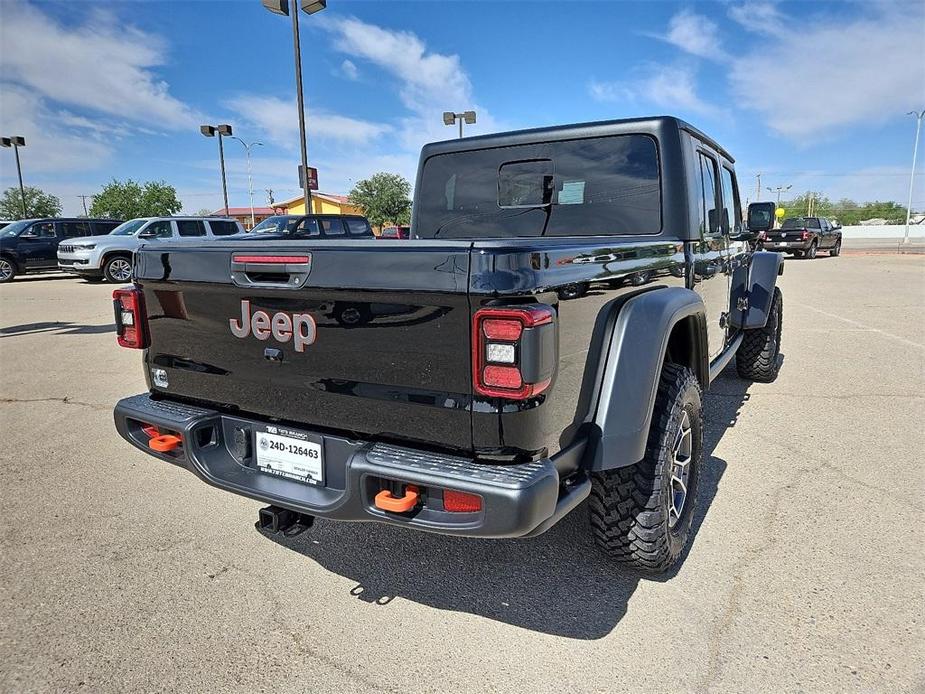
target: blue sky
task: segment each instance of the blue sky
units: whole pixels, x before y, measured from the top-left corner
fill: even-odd
[[[442,110],[477,109],[480,118],[472,133],[662,113],[682,116],[718,139],[735,155],[743,194],[755,199],[755,172],[762,171],[762,187],[792,184],[795,190],[817,189],[834,198],[906,200],[915,122],[907,111],[925,109],[925,4],[916,3],[628,2],[329,2],[326,12],[302,17],[303,59],[308,114],[310,163],[318,167],[321,191],[347,193],[354,181],[383,169],[413,177],[421,144],[454,135],[440,120]],[[258,0],[107,3],[0,0],[0,132],[28,138],[22,154],[25,181],[58,194],[69,214],[80,211],[79,194],[91,194],[110,178],[165,179],[177,187],[186,211],[222,207],[216,143],[198,134],[199,123],[230,122],[240,137],[265,143],[253,151],[255,203],[264,205],[269,187],[278,201],[298,195],[298,151],[289,19],[268,13]],[[226,143],[230,204],[248,205],[243,147]],[[0,186],[16,184],[11,150],[0,150]],[[917,181],[913,207],[925,208],[925,177]],[[925,173],[925,151],[917,168]]]

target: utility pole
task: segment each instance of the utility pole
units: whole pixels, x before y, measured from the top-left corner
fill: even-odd
[[[252,229],[255,224],[254,204],[253,197],[254,193],[252,180],[250,158],[250,153],[251,147],[264,145],[258,141],[247,144],[240,138],[236,136],[231,136],[231,138],[240,142],[245,149],[247,166],[248,188],[250,203],[250,212]]]
[[[274,207],[275,199],[274,201],[273,190],[270,188],[266,188],[268,206],[272,208]]]
[[[925,109],[920,112],[911,111],[906,114],[915,116],[917,121],[915,141],[914,146],[912,167],[910,177],[910,183],[904,236],[903,243],[905,244],[909,243],[909,224],[910,224],[914,182],[919,138],[922,121],[925,116]]]
[[[77,197],[81,198],[82,200],[84,212],[86,217],[89,217],[86,201],[88,197],[94,197],[90,195],[78,195]]]
[[[756,175],[756,202],[760,202],[761,186],[760,187],[762,173],[759,171]]]

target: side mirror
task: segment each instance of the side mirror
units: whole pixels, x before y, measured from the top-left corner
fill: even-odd
[[[747,222],[747,229],[751,232],[757,233],[770,231],[773,227],[775,218],[776,206],[775,202],[757,202],[751,203],[748,207]]]
[[[138,234],[138,238],[145,239],[156,238],[158,233],[153,230],[144,230]]]
[[[739,232],[730,236],[730,239],[734,241],[744,241],[748,242],[756,240],[759,236],[759,232],[749,229],[741,229]]]

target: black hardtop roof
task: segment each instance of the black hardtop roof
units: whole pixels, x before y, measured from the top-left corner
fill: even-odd
[[[680,119],[672,116],[651,116],[643,117],[551,126],[483,135],[431,143],[424,146],[422,152],[422,160],[434,155],[462,151],[527,144],[535,142],[563,140],[624,134],[646,133],[658,137],[670,131],[685,131],[704,142],[729,160],[734,163],[734,157],[713,139],[695,127]]]
[[[99,218],[95,217],[42,217],[40,218],[32,218],[24,220],[15,220],[18,221],[28,221],[32,222],[47,221],[72,221],[95,222],[122,222],[123,220],[112,218],[107,218],[103,217]]]

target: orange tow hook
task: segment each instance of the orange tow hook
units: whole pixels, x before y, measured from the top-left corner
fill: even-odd
[[[151,438],[148,443],[149,448],[158,452],[168,452],[174,450],[182,444],[182,438],[178,436],[170,434],[161,434]]]
[[[377,493],[374,502],[376,507],[382,510],[398,513],[404,513],[413,509],[418,502],[419,498],[419,489],[413,485],[406,485],[404,496],[400,497],[393,496],[390,490],[384,489]]]

